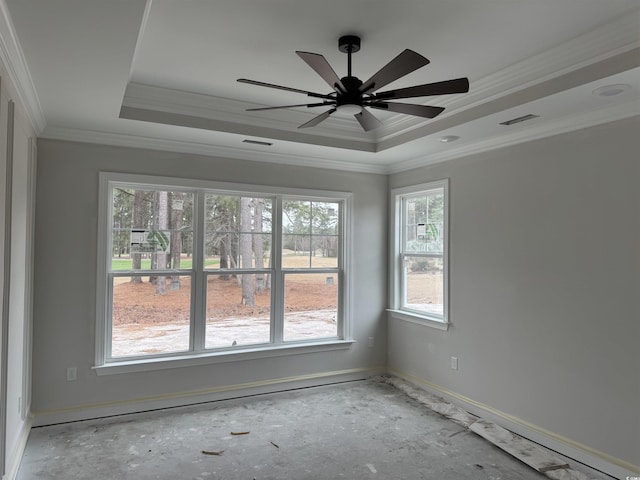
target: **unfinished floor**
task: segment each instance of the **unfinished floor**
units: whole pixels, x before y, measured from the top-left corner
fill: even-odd
[[[548,478],[533,470],[463,427],[437,414],[390,385],[372,380],[368,380],[226,401],[191,407],[38,428],[32,430],[17,479],[112,480],[128,479],[257,480],[353,479],[524,480],[540,480]]]

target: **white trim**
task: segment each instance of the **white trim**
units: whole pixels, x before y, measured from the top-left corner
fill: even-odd
[[[308,387],[313,387],[354,380],[363,380],[372,376],[386,373],[386,366],[367,368],[358,368],[336,371],[330,371],[289,377],[268,379],[254,382],[206,388],[199,390],[178,392],[170,394],[136,398],[129,400],[75,406],[66,408],[34,412],[34,426],[39,426],[118,415],[142,412],[150,410],[187,406],[195,404],[282,391]]]
[[[26,234],[25,283],[24,306],[23,347],[23,367],[22,390],[20,410],[22,421],[26,420],[29,414],[31,400],[32,352],[32,346],[34,281],[33,268],[35,252],[35,216],[36,194],[36,156],[37,152],[36,141],[35,137],[30,137],[28,143],[26,209]]]
[[[6,472],[2,480],[14,480],[17,476],[26,447],[30,432],[33,425],[33,417],[28,416],[22,424],[21,431],[13,451],[8,455]]]
[[[242,361],[320,352],[347,349],[356,341],[353,340],[325,340],[305,343],[271,345],[263,347],[260,346],[241,350],[223,351],[191,355],[173,355],[169,357],[158,357],[138,359],[129,361],[114,361],[92,367],[98,376],[106,375],[178,368]]]
[[[388,126],[395,128],[392,133],[379,136],[377,151],[386,149],[390,145],[394,145],[415,139],[422,136],[421,131],[425,127],[430,130],[432,126],[442,125],[447,118],[498,100],[502,100],[531,88],[541,88],[547,92],[544,96],[557,92],[557,85],[561,85],[563,77],[574,76],[572,86],[576,87],[584,83],[584,78],[577,80],[574,73],[582,70],[593,81],[623,70],[610,65],[605,70],[610,73],[606,74],[600,69],[604,63],[616,58],[622,62],[618,67],[622,66],[627,58],[627,68],[638,65],[637,56],[632,51],[640,46],[638,38],[637,17],[627,13],[616,20],[544,52],[522,60],[506,68],[474,81],[470,92],[462,96],[440,96],[430,97],[429,103],[446,107],[446,111],[435,121],[416,120],[415,117],[401,116],[391,125],[387,122]],[[398,137],[405,138],[400,142],[392,140]],[[564,89],[569,88],[565,81]]]
[[[390,318],[407,322],[427,327],[430,327],[445,331],[448,331],[450,324],[449,322],[444,322],[435,320],[429,317],[411,313],[406,311],[387,309]]]
[[[31,125],[37,136],[41,134],[47,123],[37,93],[36,89],[20,44],[5,0],[0,0],[0,60],[7,70],[10,82],[14,86],[18,98],[25,111]]]
[[[96,275],[96,320],[94,369],[99,375],[154,370],[278,356],[296,353],[308,353],[349,347],[354,341],[350,336],[351,308],[347,301],[352,280],[348,270],[351,260],[349,245],[350,237],[350,213],[352,193],[336,191],[253,185],[158,176],[99,172],[98,249]],[[204,350],[205,322],[196,322],[194,313],[202,313],[206,307],[203,298],[192,287],[191,315],[189,351],[127,358],[111,358],[111,286],[109,266],[104,254],[111,252],[111,208],[110,193],[114,185],[135,188],[141,185],[155,189],[180,189],[194,192],[194,201],[201,204],[194,205],[194,249],[199,246],[195,238],[204,234],[204,216],[202,195],[205,191],[214,191],[218,194],[273,196],[276,200],[274,208],[280,206],[279,198],[319,201],[335,201],[341,204],[339,224],[341,242],[339,261],[343,263],[334,269],[299,269],[300,272],[342,272],[339,291],[344,291],[338,300],[345,300],[338,305],[337,332],[335,337],[285,342],[280,335],[273,335],[283,323],[276,325],[273,318],[285,316],[282,302],[273,302],[274,291],[283,292],[284,274],[299,271],[280,267],[273,276],[271,343],[230,349]],[[196,253],[192,270],[184,273],[205,281],[202,259]],[[282,218],[276,214],[273,219],[272,235],[279,240],[282,233]]]
[[[264,150],[225,146],[208,143],[170,139],[120,133],[111,133],[73,128],[57,127],[47,127],[40,137],[58,140],[146,149],[211,156],[225,158],[255,161],[297,166],[379,174],[387,174],[387,165],[374,164],[375,153],[371,152],[371,161],[364,162],[329,159],[324,157],[298,153],[290,154],[285,152],[273,153]],[[263,138],[252,134],[252,138]]]
[[[14,117],[14,103],[11,99],[6,102],[7,114],[6,149],[4,215],[5,229],[4,233],[3,294],[2,299],[1,322],[0,373],[0,474],[4,474],[6,470],[7,451],[7,411],[8,361],[8,342],[10,317],[9,313],[10,309],[12,231],[13,168]]]
[[[106,252],[109,248],[109,233],[110,206],[109,211],[105,211],[105,206],[110,205],[109,198],[109,184],[110,176],[100,171],[99,175],[98,198],[97,252],[96,259],[96,313],[95,348],[94,365],[98,366],[104,364],[105,358],[110,354],[108,346],[110,343],[110,330],[107,326],[107,322],[109,299],[105,297],[108,290],[107,265],[104,258],[101,257],[100,252]]]
[[[592,469],[596,472],[603,472],[616,478],[624,478],[628,476],[637,476],[640,472],[640,467],[557,434],[465,396],[439,386],[424,379],[411,374],[389,366],[388,369],[390,373],[406,380],[433,394],[437,395],[472,414],[491,421],[521,436],[552,450],[569,459],[582,464],[578,469]]]
[[[390,270],[389,309],[392,317],[427,326],[434,326],[440,323],[439,329],[448,330],[449,320],[449,217],[450,213],[449,186],[449,178],[403,187],[391,189],[389,198],[390,210],[390,247],[389,266]],[[400,300],[404,295],[401,268],[398,264],[401,246],[403,242],[402,233],[403,218],[402,199],[410,195],[435,189],[442,189],[444,198],[444,215],[443,219],[444,241],[444,251],[442,256],[444,261],[443,278],[443,318],[439,320],[429,315],[424,315],[401,308]]]
[[[622,104],[610,106],[597,110],[563,117],[559,119],[540,123],[527,129],[488,138],[440,152],[404,160],[389,166],[388,173],[393,174],[429,165],[472,155],[491,151],[506,147],[563,134],[637,116],[640,111],[640,101],[634,100]]]
[[[254,103],[216,96],[208,95],[139,83],[130,82],[127,86],[119,118],[140,119],[144,121],[155,117],[160,122],[166,121],[171,123],[175,120],[181,123],[190,119],[198,119],[203,126],[208,124],[207,119],[218,130],[241,134],[253,127],[259,127],[273,130],[279,139],[300,138],[312,143],[324,144],[329,137],[331,141],[342,140],[353,149],[366,151],[375,149],[375,131],[364,132],[357,123],[348,118],[334,117],[330,125],[324,124],[315,129],[313,134],[301,133],[296,129],[301,124],[318,114],[311,111],[296,109],[285,109],[268,112],[245,112],[247,108],[270,106],[262,103]]]

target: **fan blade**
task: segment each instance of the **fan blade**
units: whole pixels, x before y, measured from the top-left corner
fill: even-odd
[[[300,128],[305,128],[312,127],[317,125],[323,121],[336,111],[336,107],[331,109],[315,117],[311,120],[297,127]]]
[[[376,100],[401,99],[425,96],[465,93],[469,91],[469,82],[467,78],[456,79],[433,83],[404,88],[376,93],[373,98]]]
[[[442,107],[437,107],[420,105],[399,103],[377,102],[366,105],[372,108],[387,110],[400,113],[429,118],[433,118],[440,114],[445,109]]]
[[[246,111],[260,111],[267,110],[282,109],[298,107],[315,107],[322,106],[333,105],[332,103],[322,102],[323,103],[303,104],[290,105],[280,106],[266,107],[254,108],[246,109]]]
[[[363,108],[361,112],[354,115],[356,119],[360,124],[365,131],[369,131],[379,127],[383,125],[381,121],[378,119],[371,113],[367,110]]]
[[[336,91],[346,92],[346,90],[340,79],[323,55],[308,52],[296,51],[297,55],[301,58],[329,84]]]
[[[406,49],[383,67],[368,80],[363,83],[358,90],[361,92],[372,92],[410,73],[419,68],[428,64],[429,60],[417,53],[408,49]]]
[[[277,89],[299,93],[307,95],[311,97],[330,99],[333,98],[331,95],[326,94],[322,94],[306,91],[299,89],[283,86],[268,83],[252,80],[242,78],[237,80],[238,82],[243,83]]]

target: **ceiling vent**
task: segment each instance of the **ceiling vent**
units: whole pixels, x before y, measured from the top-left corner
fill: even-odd
[[[273,143],[262,141],[246,139],[245,140],[244,138],[243,143],[247,143],[256,145],[267,146],[271,146],[274,144]]]
[[[509,126],[518,123],[530,120],[535,118],[539,118],[539,115],[529,114],[527,115],[526,115],[509,120],[500,123],[500,125],[504,125]]]

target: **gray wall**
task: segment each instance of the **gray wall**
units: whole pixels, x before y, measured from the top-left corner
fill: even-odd
[[[640,164],[637,159],[639,120],[635,118],[384,177],[380,176],[48,140],[39,140],[36,232],[33,408],[37,415],[105,404],[117,406],[141,399],[251,382],[356,369],[369,369],[388,364],[393,370],[563,439],[626,462],[639,465],[640,423],[637,406],[640,395],[640,357],[637,352],[640,335]],[[97,183],[100,170],[300,187],[353,191],[356,220],[354,262],[355,344],[350,350],[171,370],[97,377],[92,370],[94,341]],[[451,328],[448,333],[392,319],[385,331],[387,224],[387,189],[442,178],[451,178]],[[66,367],[79,366],[77,382],[65,382]],[[450,356],[459,357],[459,371],[450,370]],[[367,348],[367,336],[376,336],[376,348]]]
[[[638,117],[397,174],[390,176],[390,188],[450,177],[450,318],[453,325],[448,333],[392,319],[389,324],[389,365],[400,373],[466,398],[626,462],[640,465],[640,354],[640,175],[639,144],[640,122]],[[459,371],[450,370],[450,356],[459,357]]]
[[[361,377],[371,375],[371,369],[386,365],[386,325],[384,309],[386,303],[387,267],[386,260],[387,176],[353,173],[161,152],[40,139],[38,144],[33,375],[33,408],[38,424],[38,415],[50,415],[89,406],[88,417],[103,405],[105,414],[109,406],[126,410],[129,401],[139,408],[145,404],[145,399],[168,397],[232,385],[267,382],[275,379],[306,376],[362,368]],[[96,224],[98,209],[98,175],[100,171],[125,172],[268,185],[346,191],[353,192],[354,215],[358,224],[353,236],[356,247],[353,252],[353,301],[356,305],[352,326],[356,343],[346,350],[147,372],[97,376],[92,369],[94,354],[96,255]],[[78,366],[78,379],[74,382],[66,382],[66,368]],[[375,348],[368,348],[368,336],[376,336]]]

